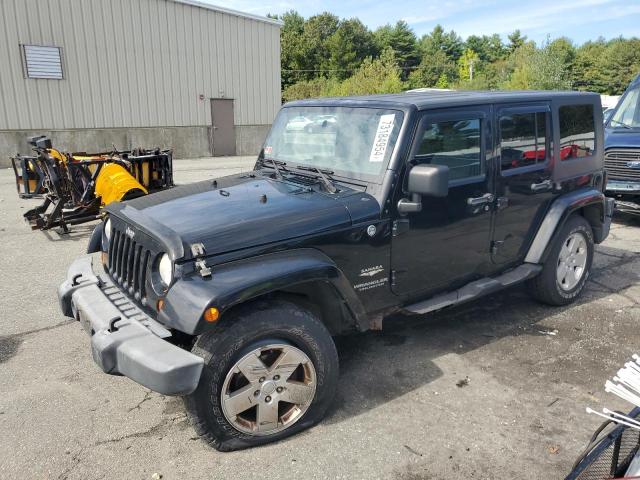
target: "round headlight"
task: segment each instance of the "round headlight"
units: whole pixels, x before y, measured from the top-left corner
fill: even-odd
[[[173,273],[173,266],[171,260],[167,254],[163,254],[158,265],[158,271],[160,278],[165,286],[169,286],[171,284]]]
[[[111,232],[111,221],[108,217],[104,225],[104,233],[107,240],[108,241],[110,240]]]

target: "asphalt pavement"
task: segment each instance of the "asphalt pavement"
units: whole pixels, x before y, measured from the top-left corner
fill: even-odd
[[[585,406],[630,410],[630,406],[604,392],[604,383],[634,353],[640,351],[640,220],[618,217],[606,242],[597,248],[592,275],[582,299],[571,307],[551,308],[533,302],[522,285],[457,308],[422,317],[396,317],[385,323],[384,330],[337,339],[342,374],[335,402],[326,419],[316,427],[276,444],[239,452],[219,453],[201,442],[188,424],[181,399],[156,394],[125,378],[104,375],[91,360],[88,338],[78,323],[61,315],[55,291],[71,261],[85,250],[93,224],[74,226],[71,233],[30,231],[21,215],[39,201],[18,199],[11,169],[0,172],[0,479],[20,479],[284,479],[558,479],[562,479],[600,421],[584,412]],[[184,183],[252,169],[252,157],[175,161],[175,182]]]

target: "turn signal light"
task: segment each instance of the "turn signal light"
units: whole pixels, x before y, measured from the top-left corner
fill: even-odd
[[[103,251],[101,253],[101,260],[103,265],[107,265],[108,259],[108,253]]]
[[[209,308],[207,308],[204,313],[204,319],[208,322],[215,322],[218,320],[219,316],[219,312],[217,308],[213,307]]]
[[[164,299],[160,298],[157,302],[157,310],[158,312],[162,310],[163,310],[164,306]]]

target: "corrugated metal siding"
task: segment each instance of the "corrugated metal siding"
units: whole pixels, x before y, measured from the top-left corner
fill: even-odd
[[[280,105],[280,29],[277,25],[231,14],[165,0],[0,0],[0,88],[0,130],[176,126],[211,125],[210,98],[235,98],[235,125],[258,125],[271,123]],[[64,80],[27,79],[24,75],[21,44],[62,47]]]

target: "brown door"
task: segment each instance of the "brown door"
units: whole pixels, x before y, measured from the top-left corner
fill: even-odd
[[[234,122],[233,99],[216,99],[211,99],[212,135],[211,133],[212,145],[212,155],[219,156],[236,155],[236,150]]]

